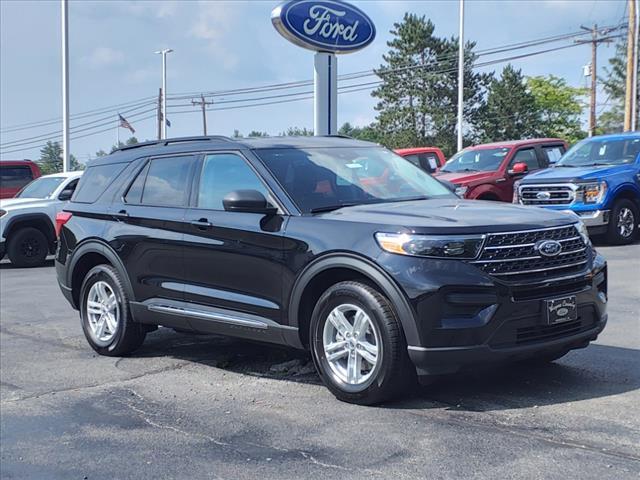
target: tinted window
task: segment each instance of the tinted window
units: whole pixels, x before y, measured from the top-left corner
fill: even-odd
[[[258,190],[268,199],[268,192],[260,180],[244,159],[237,154],[209,154],[205,159],[201,175],[198,194],[198,207],[219,210],[223,210],[223,198],[233,190]]]
[[[436,155],[432,153],[425,153],[420,155],[420,159],[422,168],[430,173],[434,173],[437,169],[439,165],[438,159]]]
[[[597,138],[583,140],[572,147],[562,158],[555,166],[583,166],[614,165],[629,164],[634,162],[640,153],[640,138],[633,136],[626,138]]]
[[[522,149],[517,152],[511,162],[512,166],[517,163],[525,163],[530,171],[539,169],[539,164],[535,150],[536,149],[530,148]]]
[[[83,175],[71,201],[83,203],[94,203],[125,167],[127,163],[118,163],[116,164],[111,164],[89,167]]]
[[[149,163],[147,163],[138,175],[130,187],[125,197],[125,202],[130,203],[137,204],[141,203],[143,189],[146,178],[149,168]]]
[[[181,157],[167,157],[151,160],[142,192],[142,204],[162,206],[184,206],[187,202],[189,189],[188,184],[190,177],[191,167],[194,161],[194,157],[190,156],[185,156]]]
[[[10,166],[0,166],[0,188],[21,188],[30,182],[33,178],[31,170],[28,166]]]
[[[447,172],[459,172],[482,171],[493,171],[498,170],[502,162],[511,149],[505,147],[503,148],[486,148],[471,150],[463,150],[452,157],[443,167],[440,171]]]
[[[420,160],[417,154],[410,154],[403,157],[406,159],[416,166],[419,167],[420,167]]]
[[[563,146],[543,146],[542,148],[545,155],[549,164],[556,163],[561,157],[565,150]]]

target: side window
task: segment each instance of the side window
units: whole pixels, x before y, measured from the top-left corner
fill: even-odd
[[[28,166],[0,166],[0,187],[5,188],[21,188],[33,180],[33,176],[31,170]]]
[[[205,156],[199,184],[197,207],[216,210],[224,210],[223,199],[229,192],[236,190],[257,190],[269,199],[269,193],[256,174],[241,156],[231,153],[219,153]]]
[[[536,153],[534,148],[527,148],[518,150],[511,162],[511,167],[517,163],[525,163],[527,166],[529,171],[536,170],[540,168]]]
[[[129,188],[124,198],[126,203],[136,204],[140,204],[142,199],[142,194],[146,178],[148,173],[150,162],[147,162],[144,167],[137,176],[134,181]]]
[[[432,153],[427,153],[423,154],[420,154],[421,165],[424,170],[430,173],[434,173],[437,169],[439,165],[438,164],[438,159],[436,155]]]
[[[412,154],[404,156],[404,158],[416,166],[420,168],[422,168],[420,162],[419,156],[416,154]]]
[[[188,185],[191,172],[191,168],[194,162],[194,156],[182,156],[178,157],[167,157],[152,159],[138,177],[146,176],[145,177],[141,192],[141,199],[140,203],[147,205],[162,206],[183,206],[187,204],[189,190]],[[137,178],[132,187],[139,187]]]
[[[95,202],[111,183],[120,173],[125,167],[127,163],[119,163],[117,164],[107,164],[88,168],[82,176],[74,195],[71,201],[82,203],[91,203]]]
[[[542,149],[545,155],[548,164],[553,164],[557,162],[565,152],[564,146],[558,145],[552,146],[543,146]]]

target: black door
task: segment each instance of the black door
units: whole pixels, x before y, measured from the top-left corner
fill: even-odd
[[[111,244],[122,260],[130,277],[136,301],[145,305],[161,303],[158,299],[171,299],[182,302],[185,281],[183,259],[183,242],[186,228],[185,217],[192,179],[197,163],[197,156],[188,155],[151,158],[146,163],[128,189],[123,198],[112,205],[111,214],[115,220],[112,224],[113,231]]]
[[[271,336],[266,327],[275,327],[281,322],[282,308],[282,251],[285,217],[280,214],[268,216],[262,214],[224,211],[222,200],[226,194],[235,190],[258,190],[275,206],[273,196],[243,155],[237,152],[219,152],[205,155],[201,162],[201,167],[193,188],[192,203],[193,207],[188,210],[186,219],[191,223],[185,236],[184,264],[187,280],[184,295],[191,308],[204,315],[194,314],[190,320],[196,329],[251,337],[260,327],[262,321],[265,336]],[[212,314],[209,319],[205,318],[207,312]]]

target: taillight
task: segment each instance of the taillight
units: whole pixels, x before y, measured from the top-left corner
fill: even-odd
[[[59,238],[62,227],[72,218],[72,213],[62,211],[64,212],[61,212],[57,213],[55,220],[55,228],[56,238]]]

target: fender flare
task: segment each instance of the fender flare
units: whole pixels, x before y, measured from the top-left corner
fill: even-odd
[[[497,198],[500,199],[500,192],[493,185],[487,184],[481,184],[471,188],[471,195],[467,198],[472,199],[478,199],[482,196],[488,194]]]
[[[98,239],[92,238],[84,241],[78,246],[74,250],[70,260],[69,267],[67,270],[67,277],[66,281],[68,286],[73,288],[72,281],[73,277],[73,273],[79,260],[86,254],[91,253],[97,253],[105,257],[117,269],[119,273],[128,296],[130,300],[135,301],[132,285],[126,269],[116,252],[107,244],[103,241]]]
[[[415,318],[415,314],[407,299],[397,284],[380,266],[369,260],[356,255],[345,253],[334,253],[325,255],[309,264],[298,276],[293,286],[288,305],[288,312],[289,326],[299,328],[298,312],[302,295],[305,289],[314,278],[323,271],[333,268],[346,268],[357,272],[369,278],[380,288],[382,293],[389,299],[394,307],[408,343],[415,339],[419,338]]]
[[[636,187],[632,184],[628,183],[618,184],[611,192],[610,195],[610,200],[606,203],[608,203],[608,208],[612,209],[615,204],[619,199],[621,195],[631,194],[635,201],[636,206],[640,209],[640,193]]]
[[[6,239],[16,223],[19,223],[33,221],[44,222],[46,226],[46,230],[45,234],[49,242],[54,242],[56,237],[54,227],[50,217],[45,213],[29,213],[15,216],[9,219],[5,228],[4,229],[2,236]]]

